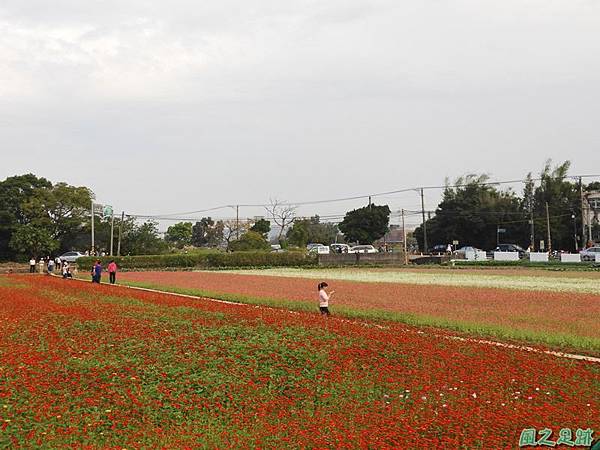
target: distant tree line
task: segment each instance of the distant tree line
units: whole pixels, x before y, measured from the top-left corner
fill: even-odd
[[[487,250],[495,248],[498,241],[502,243],[515,243],[525,248],[529,247],[533,236],[533,249],[539,250],[540,241],[544,241],[545,250],[548,250],[548,222],[549,220],[552,250],[574,250],[585,245],[585,237],[582,236],[581,191],[599,190],[600,186],[597,182],[581,186],[577,182],[566,178],[571,162],[567,161],[554,167],[549,160],[540,173],[540,181],[536,183],[531,172],[526,178],[523,190],[520,195],[510,189],[502,190],[493,184],[489,184],[489,177],[485,175],[468,175],[457,179],[454,183],[454,187],[449,186],[444,191],[442,200],[435,210],[435,215],[426,221],[428,247],[438,244],[448,244],[458,240],[460,246],[468,245]],[[424,250],[424,230],[422,225],[415,229],[414,234],[421,250]],[[534,232],[531,236],[532,222]]]
[[[541,172],[539,182],[535,182],[531,172],[526,179],[522,193],[518,194],[511,189],[503,190],[489,181],[488,175],[467,175],[459,178],[444,190],[442,199],[431,218],[426,220],[428,247],[459,241],[460,246],[469,245],[488,250],[495,247],[498,241],[518,244],[526,248],[530,245],[532,224],[534,248],[538,249],[541,240],[547,240],[549,219],[553,249],[570,250],[585,243],[581,231],[581,191],[600,190],[600,182],[581,185],[566,177],[570,166],[568,161],[555,167],[548,161]],[[269,250],[272,243],[279,243],[283,248],[292,247],[304,248],[308,243],[330,244],[336,242],[371,244],[383,237],[389,229],[390,207],[372,204],[348,212],[339,224],[325,222],[317,215],[307,218],[297,217],[295,207],[285,202],[273,200],[266,210],[268,217],[251,220],[215,220],[208,216],[196,222],[180,222],[170,226],[162,238],[157,223],[150,221],[139,223],[133,218],[117,219],[116,227],[121,226],[121,255],[159,254],[171,251],[187,251],[191,248],[220,248],[228,251]],[[68,251],[90,249],[90,211],[94,193],[88,188],[53,182],[30,174],[10,177],[0,182],[0,260],[10,260],[44,256]],[[109,252],[111,217],[95,217],[95,242],[97,251]],[[413,232],[420,248],[424,251],[424,227],[419,225]],[[594,234],[600,231],[595,223]],[[271,222],[277,227],[272,231]]]
[[[0,182],[0,260],[10,260],[48,256],[72,250],[80,250],[91,249],[91,223],[90,218],[93,193],[89,188],[72,186],[65,183],[52,184],[49,180],[30,174],[10,177]],[[167,243],[160,237],[156,223],[150,222],[139,224],[133,219],[127,217],[122,224],[121,254],[152,254],[164,252],[168,247]],[[95,240],[98,251],[108,251],[110,240],[110,218],[95,217]]]

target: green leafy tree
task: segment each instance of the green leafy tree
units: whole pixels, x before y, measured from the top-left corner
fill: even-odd
[[[71,186],[64,183],[58,183],[50,187],[36,190],[23,205],[23,209],[32,222],[49,230],[53,238],[59,240],[63,248],[69,246],[69,239],[77,232],[81,230],[90,219],[90,211],[93,194],[88,188]]]
[[[488,250],[496,247],[498,227],[507,231],[501,235],[502,242],[515,243],[527,247],[529,239],[528,226],[528,213],[523,207],[523,201],[511,191],[500,191],[494,186],[488,183],[489,177],[485,175],[476,175],[472,174],[457,179],[454,184],[458,187],[447,187],[444,191],[443,197],[435,212],[435,216],[427,221],[428,245],[445,244],[458,240],[461,245],[469,245]],[[418,241],[420,250],[424,250],[423,228],[419,226],[415,230],[414,234]]]
[[[139,255],[148,255],[165,253],[168,249],[168,245],[160,236],[156,222],[149,221],[140,225],[134,224],[133,228],[127,233],[122,245],[122,254]]]
[[[15,251],[9,244],[13,234],[18,226],[27,224],[31,222],[31,218],[24,212],[23,206],[34,194],[37,190],[44,189],[49,189],[52,185],[46,178],[39,178],[32,174],[27,174],[18,176],[9,177],[0,183],[0,259],[10,259],[15,257]]]
[[[51,255],[59,246],[59,242],[52,237],[49,231],[44,228],[31,224],[19,225],[11,236],[10,247],[19,254],[26,255],[32,255],[38,257]]]
[[[262,234],[265,239],[266,239],[271,229],[271,225],[269,220],[263,219],[259,219],[250,227],[250,231],[258,232],[258,233]]]
[[[211,217],[203,217],[200,221],[195,223],[192,229],[192,236],[191,243],[196,247],[202,247],[208,245],[209,241],[209,236],[210,230],[215,224]]]
[[[308,220],[296,220],[291,228],[288,229],[286,236],[288,245],[299,247],[305,247],[309,240],[308,224]]]
[[[308,233],[308,242],[319,243],[327,245],[334,243],[339,232],[337,225],[330,223],[325,223],[320,221],[320,217],[317,215],[310,218],[307,225]]]
[[[320,243],[326,245],[328,245],[334,242],[338,233],[338,227],[334,224],[321,222],[318,214],[308,219],[296,219],[293,226],[288,231],[286,236],[289,244],[294,246],[303,247],[310,243]]]
[[[248,231],[238,240],[234,241],[230,243],[229,248],[232,251],[239,251],[262,250],[270,250],[270,245],[260,233],[253,231]]]
[[[224,233],[225,225],[223,221],[220,220],[216,222],[215,221],[214,225],[209,228],[206,235],[207,245],[210,247],[217,247],[221,246],[224,240]]]
[[[535,206],[536,242],[547,239],[546,203],[548,206],[548,214],[550,218],[550,226],[552,245],[552,250],[573,250],[576,231],[581,229],[581,199],[578,185],[566,179],[571,162],[567,161],[552,168],[552,161],[548,159],[540,175],[541,179],[540,185],[535,190],[534,198]],[[575,223],[572,217],[575,216]]]
[[[362,244],[370,244],[383,236],[387,232],[389,224],[390,210],[387,205],[378,206],[373,204],[372,205],[354,210],[346,213],[344,220],[340,223],[339,228],[344,234],[347,242],[358,242]]]
[[[182,248],[187,245],[190,245],[192,238],[192,229],[193,227],[191,222],[180,222],[168,227],[165,237],[165,241],[173,245],[178,248]]]

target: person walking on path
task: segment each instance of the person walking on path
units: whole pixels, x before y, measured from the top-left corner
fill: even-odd
[[[326,289],[329,285],[325,282],[318,283],[319,301],[319,309],[322,316],[330,316],[330,312],[328,308],[329,301],[332,296],[335,292],[334,290],[329,293],[328,294]]]
[[[99,260],[97,260],[92,270],[92,282],[95,283],[100,283],[101,281],[102,270],[102,266]]]
[[[29,262],[29,273],[35,273],[36,267],[36,258],[32,256]]]
[[[111,260],[107,267],[107,269],[109,273],[109,279],[111,284],[115,284],[116,280],[117,265],[116,264],[114,260]]]

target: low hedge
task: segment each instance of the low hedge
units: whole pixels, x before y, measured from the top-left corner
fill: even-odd
[[[316,257],[300,252],[289,252],[277,253],[254,251],[249,252],[185,254],[148,255],[112,257],[82,257],[77,260],[77,264],[80,268],[91,267],[98,258],[105,267],[113,258],[120,270],[152,269],[157,268],[237,268],[260,267],[284,267],[289,266],[296,267],[317,265]]]

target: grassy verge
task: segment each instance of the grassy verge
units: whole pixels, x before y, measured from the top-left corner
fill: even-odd
[[[333,310],[335,315],[351,319],[362,319],[380,321],[392,321],[414,326],[422,326],[440,328],[479,338],[496,338],[519,344],[541,344],[562,351],[585,353],[594,356],[600,356],[600,338],[595,338],[562,333],[547,333],[507,327],[453,320],[441,317],[403,313],[378,309],[363,309],[344,306],[335,306]],[[304,312],[316,312],[315,301],[303,301],[289,300],[281,298],[268,298],[248,296],[239,294],[212,292],[199,289],[182,288],[171,286],[157,285],[149,283],[126,281],[124,285],[154,289],[159,291],[204,297],[253,305],[258,305]]]

